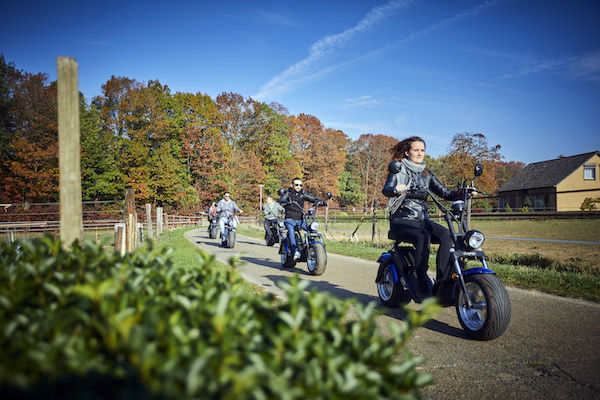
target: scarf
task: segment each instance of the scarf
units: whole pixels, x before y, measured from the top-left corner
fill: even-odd
[[[417,174],[423,173],[424,169],[425,170],[426,165],[425,161],[420,164],[418,164],[414,162],[407,158],[403,158],[401,161],[404,166],[410,171]]]

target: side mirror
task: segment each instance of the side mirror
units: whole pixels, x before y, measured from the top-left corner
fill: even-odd
[[[328,200],[332,198],[333,196],[334,195],[330,192],[328,192],[326,196]]]
[[[279,188],[277,192],[281,197],[285,191],[283,188]]]
[[[476,177],[478,177],[482,175],[484,170],[483,166],[479,163],[475,166],[474,171],[475,178]]]

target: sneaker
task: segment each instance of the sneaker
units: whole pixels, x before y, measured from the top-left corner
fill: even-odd
[[[294,255],[293,259],[296,260],[298,260],[301,256],[300,252],[298,251],[297,250],[294,254]]]

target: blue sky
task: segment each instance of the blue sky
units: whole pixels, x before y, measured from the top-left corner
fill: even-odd
[[[399,139],[416,134],[426,139],[428,153],[436,157],[446,152],[453,135],[458,132],[482,132],[491,145],[499,144],[506,160],[533,162],[600,149],[600,1],[439,0],[355,1],[171,1],[40,1],[20,0],[2,4],[3,22],[0,26],[0,52],[20,70],[45,73],[56,80],[56,56],[71,56],[78,60],[80,89],[88,99],[101,93],[101,87],[112,75],[129,77],[144,82],[155,78],[175,91],[208,93],[213,98],[224,91],[284,105],[291,114],[308,113],[316,116],[328,127],[340,129],[354,140],[364,133],[385,134]]]

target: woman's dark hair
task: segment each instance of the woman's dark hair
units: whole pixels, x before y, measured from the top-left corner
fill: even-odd
[[[390,152],[392,153],[394,159],[401,160],[405,157],[405,153],[409,151],[413,142],[418,141],[422,142],[425,146],[425,141],[420,137],[416,136],[412,136],[399,142],[391,148]]]

